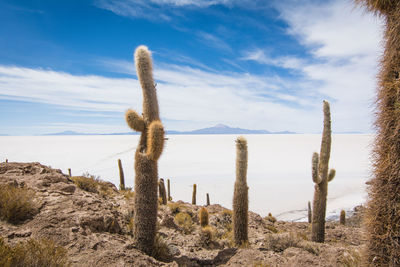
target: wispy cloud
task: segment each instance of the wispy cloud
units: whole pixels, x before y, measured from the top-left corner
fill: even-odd
[[[270,77],[257,76],[245,73],[230,73],[212,72],[179,65],[156,65],[155,70],[155,75],[160,103],[161,116],[166,119],[167,129],[188,129],[188,121],[196,122],[197,127],[202,126],[209,126],[214,123],[223,122],[231,125],[256,129],[262,128],[276,131],[288,129],[298,131],[319,131],[319,118],[315,111],[320,109],[320,103],[315,103],[315,99],[308,94],[287,94],[285,88],[296,86],[289,81],[282,81],[278,76]],[[122,113],[131,106],[140,112],[142,95],[138,81],[134,79],[110,78],[98,76],[79,76],[66,73],[46,70],[4,66],[0,66],[0,99],[9,99],[51,104],[63,107],[68,110],[82,110],[100,112],[118,112]],[[121,70],[133,68],[133,64],[125,62],[120,62]],[[304,122],[299,121],[299,117],[303,118]]]
[[[215,35],[205,32],[198,32],[197,34],[203,43],[208,46],[220,49],[224,51],[232,51],[232,49],[228,43],[227,43],[220,38]]]
[[[377,65],[381,51],[380,41],[382,37],[382,23],[374,17],[354,8],[351,2],[339,0],[320,3],[318,4],[309,1],[300,3],[295,1],[277,4],[277,8],[281,13],[281,18],[287,22],[289,27],[287,32],[297,38],[299,42],[308,50],[309,54],[301,58],[294,56],[272,57],[267,53],[268,49],[257,48],[249,52],[244,52],[241,60],[248,60],[255,61],[261,64],[271,65],[294,70],[301,74],[299,80],[299,85],[313,88],[313,92],[332,100],[335,119],[334,124],[341,128],[353,121],[363,131],[371,130],[375,87],[376,83]]]

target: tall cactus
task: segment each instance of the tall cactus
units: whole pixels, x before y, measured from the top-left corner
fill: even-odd
[[[247,140],[242,136],[236,139],[236,179],[234,187],[233,206],[233,222],[234,238],[235,244],[239,246],[242,245],[248,241],[248,197],[247,174],[248,155],[247,146]]]
[[[124,174],[122,164],[120,159],[118,159],[119,177],[120,175],[120,190],[125,190],[125,185]]]
[[[134,212],[133,232],[135,246],[140,250],[150,255],[153,253],[156,231],[157,214],[158,198],[157,194],[158,180],[158,168],[157,161],[162,153],[164,142],[164,129],[159,117],[159,110],[155,85],[152,74],[152,65],[151,54],[147,47],[143,46],[139,46],[136,50],[134,55],[135,59],[137,74],[142,88],[143,96],[143,112],[142,116],[130,109],[126,112],[125,117],[128,125],[135,131],[141,132],[140,140],[135,153],[135,181]]]
[[[324,125],[321,146],[320,155],[315,152],[312,158],[312,177],[315,187],[312,215],[312,235],[311,237],[312,241],[323,243],[325,236],[325,226],[326,206],[327,198],[328,182],[332,181],[335,175],[335,170],[333,169],[329,170],[329,162],[331,146],[331,128],[330,107],[328,101],[323,101]]]
[[[312,221],[312,215],[311,204],[309,200],[308,203],[308,223],[311,223]]]
[[[170,179],[167,179],[167,200],[169,201],[173,200],[172,199],[170,191]]]
[[[196,205],[196,197],[197,185],[195,184],[193,184],[192,200],[192,204],[195,205]]]
[[[162,200],[162,204],[165,205],[167,204],[167,196],[165,186],[164,179],[160,178],[159,181],[159,198],[160,196]]]
[[[382,57],[378,79],[376,118],[375,124],[377,132],[374,144],[373,157],[373,170],[374,176],[369,183],[365,218],[367,234],[367,245],[365,261],[365,265],[372,266],[400,266],[400,214],[399,210],[400,196],[399,192],[400,186],[400,112],[400,44],[399,40],[400,32],[400,2],[396,0],[355,0],[368,8],[372,12],[379,15],[385,21],[384,34],[384,52]]]

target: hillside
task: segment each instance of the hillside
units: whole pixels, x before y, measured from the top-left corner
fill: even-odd
[[[252,212],[249,213],[249,244],[241,248],[232,247],[231,211],[217,204],[208,206],[210,224],[212,228],[212,237],[202,234],[197,213],[201,207],[178,201],[159,206],[158,219],[159,217],[158,259],[148,256],[135,249],[130,228],[133,208],[133,191],[119,191],[113,184],[83,177],[69,177],[58,170],[36,163],[0,163],[0,188],[5,192],[16,188],[25,189],[32,193],[33,206],[25,217],[19,221],[15,220],[11,223],[4,215],[0,221],[0,236],[8,247],[29,240],[52,240],[56,245],[65,248],[66,261],[73,266],[359,266],[362,243],[362,230],[359,224],[361,212],[355,211],[355,217],[348,219],[348,226],[339,225],[338,222],[328,222],[326,229],[326,244],[319,244],[309,241],[310,227],[309,223],[295,223],[280,221],[274,222],[272,218],[264,218]],[[12,199],[17,199],[18,195],[12,195]]]

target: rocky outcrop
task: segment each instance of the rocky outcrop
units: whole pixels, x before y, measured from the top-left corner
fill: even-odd
[[[39,239],[43,238],[52,240],[57,244],[67,249],[69,260],[72,266],[253,266],[257,264],[261,266],[339,266],[344,262],[353,263],[358,261],[362,246],[361,231],[358,223],[349,223],[348,227],[335,222],[328,222],[326,232],[326,244],[318,244],[308,241],[311,229],[308,223],[273,222],[249,211],[249,224],[248,231],[249,247],[235,248],[233,243],[232,222],[232,211],[216,204],[207,207],[212,235],[211,245],[205,246],[201,242],[198,214],[201,207],[180,201],[159,206],[158,217],[158,234],[169,255],[169,262],[162,262],[144,254],[134,247],[131,228],[131,219],[133,215],[133,199],[107,182],[102,184],[106,193],[85,191],[78,187],[73,180],[59,170],[36,163],[0,163],[0,186],[5,185],[29,188],[35,192],[34,200],[38,212],[31,218],[19,224],[15,225],[0,220],[0,235],[6,243],[12,244],[32,238]],[[183,225],[175,218],[179,212],[190,215],[189,225]]]

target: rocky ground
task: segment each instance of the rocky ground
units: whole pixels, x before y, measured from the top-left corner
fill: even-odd
[[[96,190],[79,186],[79,177],[71,179],[59,170],[49,168],[38,163],[0,163],[0,186],[8,184],[17,187],[32,189],[35,194],[33,199],[37,209],[33,217],[18,224],[12,224],[0,219],[0,235],[6,243],[11,245],[30,239],[49,239],[66,248],[69,261],[72,266],[360,266],[360,254],[363,248],[363,234],[360,225],[361,211],[355,211],[355,216],[347,220],[347,226],[343,226],[336,222],[328,222],[326,228],[326,243],[320,244],[309,241],[311,226],[307,223],[295,223],[280,221],[274,222],[272,218],[263,218],[257,214],[249,212],[249,243],[240,248],[234,247],[232,242],[231,219],[232,212],[219,205],[208,206],[211,237],[201,230],[197,213],[201,207],[178,201],[159,206],[159,235],[157,239],[160,250],[158,258],[165,261],[159,261],[136,250],[132,242],[131,226],[133,193],[120,191],[111,183],[99,182]]]

